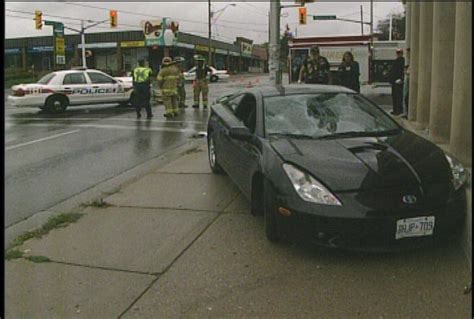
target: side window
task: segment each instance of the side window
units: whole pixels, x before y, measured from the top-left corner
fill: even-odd
[[[244,95],[239,95],[235,97],[233,97],[231,98],[224,103],[224,105],[228,107],[235,115],[236,111],[236,110],[238,106],[244,97]]]
[[[115,80],[112,78],[103,74],[95,72],[87,72],[88,75],[90,79],[93,84],[106,84],[115,83]]]
[[[77,72],[79,73],[70,73],[65,75],[63,81],[63,83],[64,85],[69,84],[87,84],[86,78],[82,72]]]
[[[234,113],[250,131],[251,133],[255,133],[256,123],[256,101],[255,97],[251,94],[247,94],[240,102],[236,109]]]

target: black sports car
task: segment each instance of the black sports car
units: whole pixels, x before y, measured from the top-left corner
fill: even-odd
[[[393,250],[416,247],[447,235],[459,234],[464,223],[466,207],[465,188],[467,173],[461,164],[432,143],[404,129],[375,104],[361,95],[343,87],[324,85],[291,85],[250,89],[221,98],[212,106],[208,126],[208,148],[210,165],[214,173],[225,171],[250,201],[253,214],[263,213],[266,237],[271,241],[277,241],[283,236],[293,240],[304,240],[327,246],[367,250]]]

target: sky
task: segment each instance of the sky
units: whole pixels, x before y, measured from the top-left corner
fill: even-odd
[[[165,16],[180,23],[180,31],[207,37],[208,33],[208,1],[180,2],[166,2],[162,1],[146,2],[91,2],[63,1],[37,2],[5,2],[5,38],[40,36],[52,35],[52,27],[44,26],[42,30],[36,30],[33,19],[35,10],[43,11],[43,19],[63,22],[66,27],[79,28],[81,19],[96,21],[108,20],[109,14],[108,9],[118,10],[118,28],[111,29],[108,22],[89,29],[87,33],[132,30],[140,30],[140,21],[152,19],[158,20]],[[254,2],[246,1],[212,1],[212,11],[216,12],[212,30],[213,38],[227,42],[232,42],[239,36],[251,39],[257,44],[268,42],[268,15],[271,4],[267,1]],[[361,31],[360,24],[340,21],[314,21],[308,16],[307,25],[298,25],[298,8],[282,8],[281,27],[282,33],[287,24],[296,37],[315,36],[360,35]],[[360,20],[360,7],[363,7],[364,21],[370,21],[370,2],[361,2],[317,1],[306,5],[308,15],[335,15],[339,18]],[[374,1],[374,28],[377,21],[385,18],[390,14],[403,12],[404,8],[400,1]],[[296,2],[281,2],[281,5],[294,5]],[[369,34],[369,26],[365,26],[363,34]],[[66,30],[66,35],[74,32]]]

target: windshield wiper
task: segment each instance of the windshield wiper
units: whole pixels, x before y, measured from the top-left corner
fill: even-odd
[[[270,133],[269,136],[279,136],[291,138],[300,139],[312,139],[315,137],[311,135],[300,134],[286,133]]]
[[[395,129],[380,131],[367,132],[363,131],[351,131],[338,133],[330,134],[318,137],[316,138],[319,139],[331,139],[349,137],[372,137],[385,136],[390,135],[397,134],[402,130],[398,128]]]

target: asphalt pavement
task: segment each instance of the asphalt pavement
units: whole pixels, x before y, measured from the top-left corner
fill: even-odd
[[[104,207],[87,207],[80,211],[85,215],[75,223],[52,231],[39,239],[30,239],[17,248],[27,256],[48,257],[50,262],[36,263],[23,258],[6,261],[5,305],[7,318],[308,318],[469,318],[472,308],[471,294],[464,294],[464,287],[472,279],[459,243],[454,242],[406,253],[386,254],[364,254],[322,249],[285,242],[273,244],[265,239],[262,217],[253,217],[249,211],[249,204],[226,175],[212,175],[207,160],[207,147],[203,139],[198,144],[173,160],[151,168],[145,176],[125,185],[104,198]]]
[[[15,108],[6,102],[5,117],[5,226],[9,227],[48,209],[117,175],[164,154],[175,148],[188,142],[196,133],[206,130],[208,110],[195,110],[190,108],[193,96],[191,84],[186,84],[188,109],[176,119],[167,120],[163,117],[164,109],[163,105],[153,104],[154,118],[149,121],[144,119],[137,121],[133,108],[124,108],[111,104],[70,107],[64,114],[49,114],[36,108]],[[248,81],[265,81],[266,76],[256,75],[234,76],[228,81],[210,84],[210,92],[209,97],[211,101],[223,95],[248,85]]]

